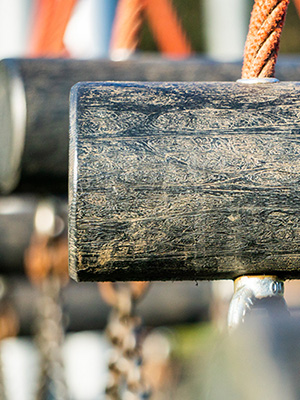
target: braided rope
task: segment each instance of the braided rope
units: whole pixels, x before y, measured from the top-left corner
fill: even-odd
[[[36,0],[35,7],[35,12],[29,46],[29,56],[34,57],[46,56],[49,57],[66,56],[63,40],[67,26],[77,1],[78,0],[66,0],[62,1],[46,0]]]
[[[139,40],[139,35],[143,20],[143,16],[142,13],[144,9],[144,2],[140,0],[119,0],[116,10],[115,18],[112,30],[112,33],[110,45],[110,55],[113,60],[117,60],[127,58],[136,50]]]
[[[277,58],[279,47],[280,37],[284,23],[289,0],[255,0],[252,12],[248,34],[245,46],[244,61],[242,72],[242,79],[259,78],[265,78],[274,77],[275,69],[275,65]]]
[[[149,23],[158,46],[162,53],[167,55],[179,57],[186,57],[191,55],[191,45],[189,42],[170,0],[119,0],[114,21],[110,46],[110,55],[113,60],[119,60],[128,58],[136,49],[138,45],[140,33],[144,15],[148,17]]]

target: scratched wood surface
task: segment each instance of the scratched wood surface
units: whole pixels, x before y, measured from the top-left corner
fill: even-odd
[[[153,57],[136,57],[131,60],[120,62],[114,62],[107,60],[37,59],[9,59],[0,61],[0,121],[1,125],[0,138],[0,192],[8,193],[12,191],[38,193],[67,193],[68,159],[68,129],[69,91],[74,84],[80,81],[132,80],[151,81],[234,81],[240,77],[241,71],[241,63],[217,63],[204,58],[196,58],[178,61]],[[277,64],[276,73],[278,80],[298,80],[300,75],[300,58],[281,58]],[[25,119],[19,118],[23,107],[20,103],[20,95],[25,97]]]
[[[241,65],[237,63],[233,64],[221,64],[202,59],[197,59],[181,61],[173,61],[152,57],[131,60],[117,63],[107,60],[23,59],[8,59],[0,61],[0,120],[1,124],[0,141],[0,192],[5,193],[16,191],[46,193],[67,193],[68,165],[68,148],[69,94],[71,87],[79,81],[131,80],[154,81],[235,80],[240,76]],[[22,99],[25,103],[25,119],[22,119]]]
[[[69,219],[70,275],[77,280],[150,280],[211,279],[232,278],[244,274],[277,274],[283,278],[300,277],[300,194],[299,190],[300,168],[300,85],[296,83],[281,83],[261,85],[245,85],[234,83],[81,83],[74,87],[71,94],[70,161],[69,194],[70,209]]]

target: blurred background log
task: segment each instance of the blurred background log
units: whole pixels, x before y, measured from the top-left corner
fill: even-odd
[[[0,197],[0,258],[1,262],[0,273],[6,283],[8,296],[14,304],[20,320],[20,334],[25,335],[32,334],[32,324],[35,318],[35,311],[39,298],[39,291],[26,278],[26,273],[24,269],[24,252],[28,248],[31,236],[33,232],[35,214],[39,202],[35,196],[18,196]],[[139,305],[139,309],[146,324],[152,326],[167,325],[199,321],[208,319],[211,294],[211,286],[209,282],[202,283],[200,287],[193,282],[183,283],[157,283],[152,285],[146,297]],[[107,304],[102,300],[96,283],[83,283],[79,285],[74,282],[70,282],[63,291],[64,313],[65,323],[68,331],[93,330],[99,330],[105,327],[109,310]],[[56,199],[57,218],[61,219],[60,224],[66,224],[67,214],[67,202],[63,199]]]
[[[182,61],[174,61],[153,57],[142,57],[122,62],[114,62],[107,60],[94,61],[55,59],[9,59],[0,61],[0,120],[1,124],[0,137],[0,192],[7,193],[13,190],[36,193],[67,193],[68,143],[68,111],[69,93],[71,86],[80,81],[105,81],[110,80],[125,81],[234,81],[240,77],[241,63],[218,63],[202,58],[198,58]],[[300,59],[296,58],[280,59],[277,69],[277,78],[281,80],[298,80],[300,73]]]
[[[195,282],[158,282],[152,285],[147,295],[138,306],[138,311],[143,320],[144,325],[150,327],[176,325],[180,324],[207,321],[209,318],[209,313],[211,297],[211,286],[209,282],[202,282],[200,286],[196,285]],[[64,323],[68,332],[74,331],[91,330],[103,330],[106,325],[110,309],[108,305],[101,299],[98,288],[96,283],[83,283],[79,285],[72,281],[63,291],[64,315]],[[35,309],[39,299],[37,290],[29,284],[25,277],[15,276],[9,278],[8,283],[8,288],[10,292],[10,296],[20,320],[20,335],[32,335],[33,323],[35,319]]]

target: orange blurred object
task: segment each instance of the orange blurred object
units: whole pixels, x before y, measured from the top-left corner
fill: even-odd
[[[300,18],[300,0],[294,0],[294,2],[297,12]]]
[[[144,0],[119,0],[116,10],[116,13],[112,30],[112,35],[110,45],[110,51],[112,59],[122,59],[127,57],[136,50],[138,43],[140,30],[142,23],[143,17],[142,13],[144,8]]]
[[[71,15],[76,4],[77,0],[36,0],[35,11],[35,15],[29,48],[29,56],[36,57],[53,57],[62,56],[66,54],[65,48],[63,43],[63,39],[65,31]]]
[[[34,284],[41,285],[44,280],[51,275],[59,278],[60,282],[63,284],[67,284],[69,279],[68,270],[68,244],[66,239],[62,238],[57,238],[51,242],[49,237],[40,235],[33,233],[29,247],[25,252],[24,259],[24,264],[27,275]]]
[[[17,336],[19,329],[19,320],[15,310],[14,309],[11,304],[7,303],[0,305],[0,341],[7,338]]]
[[[111,57],[116,60],[126,58],[136,50],[138,44],[140,31],[143,20],[143,17],[147,17],[155,39],[162,53],[169,56],[183,57],[187,57],[191,55],[191,46],[187,39],[185,34],[170,0],[119,0],[116,12],[110,48]]]
[[[169,56],[184,57],[188,57],[192,52],[191,46],[187,39],[187,38],[178,19],[175,11],[170,0],[144,0],[146,6],[145,10],[155,39],[156,39],[158,46],[162,53]]]
[[[127,288],[130,294],[133,301],[137,301],[144,295],[148,288],[150,283],[147,281],[136,281],[132,282],[121,283],[121,287],[118,287],[119,284],[112,282],[99,282],[98,285],[101,295],[104,301],[108,304],[113,307],[119,307],[119,299],[120,289],[122,293],[123,288]]]

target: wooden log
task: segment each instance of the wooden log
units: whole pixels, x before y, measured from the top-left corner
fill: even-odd
[[[199,58],[182,61],[174,61],[152,57],[150,58],[137,58],[122,62],[100,61],[32,59],[19,59],[1,60],[0,65],[0,121],[1,125],[0,138],[0,193],[8,193],[14,189],[25,191],[44,193],[67,193],[68,121],[68,115],[69,93],[71,86],[80,81],[130,80],[153,81],[214,81],[225,80],[234,81],[240,77],[241,63],[226,63],[222,64]],[[284,80],[298,80],[300,72],[300,58],[283,60],[278,63],[277,78]]]
[[[70,275],[77,280],[166,280],[234,278],[243,274],[276,274],[283,279],[300,277],[300,213],[299,209],[300,155],[299,115],[300,111],[300,83],[282,83],[255,85],[232,83],[109,83],[80,83],[73,88],[71,94],[69,221]]]
[[[24,274],[24,251],[29,245],[30,240],[34,227],[34,216],[36,209],[37,201],[31,197],[16,198],[15,196],[10,196],[0,198],[0,245],[1,275],[14,274]]]
[[[0,274],[5,276],[10,275],[24,275],[24,252],[29,246],[32,235],[34,231],[34,222],[35,216],[39,202],[37,198],[33,196],[24,195],[0,197]],[[67,226],[67,204],[66,199],[58,199],[55,202],[57,215],[62,229]]]
[[[5,193],[11,192],[15,187],[23,191],[59,193],[67,193],[68,159],[68,126],[69,92],[72,86],[79,81],[90,80],[168,80],[218,79],[226,76],[229,80],[239,76],[240,65],[236,64],[235,70],[229,66],[210,63],[203,60],[187,63],[158,60],[139,60],[116,63],[108,61],[51,60],[39,59],[12,59],[0,61],[1,100],[0,107],[2,111],[0,115],[1,126],[0,145],[0,192]]]

